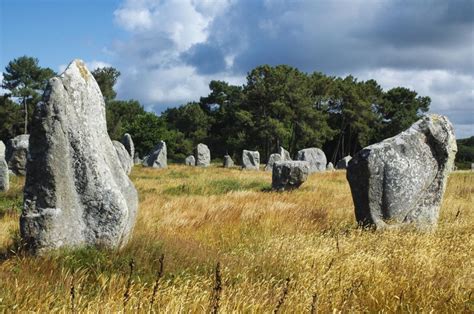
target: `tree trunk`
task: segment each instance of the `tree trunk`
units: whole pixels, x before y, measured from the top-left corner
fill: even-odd
[[[28,132],[28,128],[27,130],[28,124],[28,111],[26,97],[23,98],[24,108],[24,134],[27,134]]]

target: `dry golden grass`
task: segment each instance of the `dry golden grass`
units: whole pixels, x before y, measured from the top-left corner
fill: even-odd
[[[135,168],[131,176],[140,194],[140,213],[131,242],[121,252],[101,251],[90,248],[62,251],[39,257],[26,256],[16,249],[18,226],[18,210],[5,210],[10,201],[15,209],[23,181],[15,181],[8,197],[1,195],[0,222],[0,311],[13,312],[104,312],[119,311],[148,312],[210,312],[217,309],[221,312],[271,312],[277,309],[281,312],[407,312],[472,313],[474,309],[474,239],[473,224],[474,173],[458,172],[451,175],[444,201],[438,228],[432,233],[392,230],[384,232],[363,231],[356,228],[350,191],[343,172],[315,174],[297,191],[286,193],[269,192],[271,174],[216,168],[201,169],[172,166],[166,170]],[[164,270],[161,278],[157,278],[162,253],[164,256]],[[221,283],[215,279],[217,261],[221,264],[218,272]],[[130,260],[135,264],[130,276]]]

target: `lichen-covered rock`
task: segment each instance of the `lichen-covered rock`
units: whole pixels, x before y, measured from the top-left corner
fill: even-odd
[[[274,153],[270,155],[267,163],[265,167],[265,171],[271,171],[273,170],[273,166],[277,161],[281,161],[281,155],[277,153]]]
[[[231,157],[230,155],[226,155],[224,156],[223,167],[226,168],[230,168],[234,166],[234,162]]]
[[[333,166],[332,162],[329,162],[327,165],[326,170],[329,171],[333,171],[335,170],[334,168],[334,164]]]
[[[421,229],[429,229],[436,225],[439,215],[439,211],[449,172],[451,171],[457,149],[456,142],[452,125],[446,117],[434,114],[430,114],[422,118],[405,131],[396,136],[365,148],[358,152],[350,162],[347,171],[347,178],[349,182],[355,207],[356,218],[359,224],[366,226],[371,225],[381,228],[409,224]]]
[[[6,147],[2,141],[0,141],[0,192],[3,192],[8,191],[9,187],[9,171],[8,166],[6,162],[5,155],[5,151]]]
[[[280,147],[279,155],[281,156],[281,160],[284,161],[288,160],[292,160],[292,159],[289,152],[286,150],[281,146]]]
[[[19,135],[12,139],[7,143],[6,152],[6,159],[9,169],[13,171],[17,175],[26,176],[26,166],[29,146],[29,142],[30,134],[22,134],[24,135]]]
[[[245,170],[259,170],[260,162],[260,155],[258,151],[255,151],[243,150],[242,155],[242,169]]]
[[[21,235],[28,248],[35,252],[66,246],[90,246],[116,248],[123,247],[130,237],[135,221],[138,205],[137,192],[121,165],[113,144],[108,135],[105,114],[105,103],[97,82],[81,60],[74,60],[60,76],[50,79],[43,97],[44,101],[36,107],[32,124],[26,180],[24,191],[24,204],[20,222]]]
[[[129,175],[131,171],[133,166],[133,162],[128,152],[125,147],[122,143],[117,141],[113,141],[113,144],[115,149],[121,165],[124,171]]]
[[[196,164],[195,157],[192,155],[191,155],[185,158],[185,165],[190,166],[195,166]]]
[[[122,138],[121,142],[127,151],[130,157],[130,158],[134,159],[135,155],[135,152],[134,143],[130,134],[129,133],[125,133]]]
[[[167,149],[166,144],[164,141],[160,141],[152,150],[149,155],[146,156],[142,162],[143,166],[148,167],[158,168],[162,169],[163,168],[167,168]]]
[[[307,161],[278,161],[273,165],[272,178],[272,189],[279,191],[289,190],[297,188],[306,181],[309,174],[310,166]]]
[[[325,171],[327,162],[326,156],[324,152],[320,149],[318,148],[308,148],[298,151],[296,160],[305,161],[309,162],[310,172],[310,173],[317,172]]]
[[[347,169],[349,163],[352,158],[350,155],[348,155],[339,160],[336,165],[336,169]]]
[[[210,151],[206,144],[199,143],[196,148],[195,151],[196,166],[201,167],[207,167],[210,165],[211,157]]]

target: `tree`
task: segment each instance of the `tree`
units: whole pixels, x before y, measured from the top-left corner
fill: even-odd
[[[21,106],[12,101],[7,95],[2,95],[0,98],[0,140],[4,141],[5,143],[10,139],[21,133],[24,126],[23,123],[22,111]]]
[[[146,113],[143,107],[138,101],[134,100],[122,101],[124,100],[111,100],[106,103],[106,108],[107,128],[110,138],[114,140],[118,140],[122,138],[123,134],[125,133],[129,126],[138,117]]]
[[[112,67],[104,67],[102,68],[97,68],[91,72],[98,84],[103,95],[105,101],[107,102],[115,99],[116,93],[113,88],[117,81],[117,80],[121,73],[116,69]]]
[[[9,62],[3,73],[2,87],[10,91],[12,96],[18,98],[23,106],[24,114],[24,134],[28,133],[28,122],[33,115],[28,113],[33,111],[27,107],[32,107],[39,101],[42,94],[47,85],[48,80],[56,74],[54,71],[49,68],[43,68],[38,65],[39,62],[37,58],[22,56]]]

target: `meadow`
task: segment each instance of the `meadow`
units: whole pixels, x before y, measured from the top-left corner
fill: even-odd
[[[23,178],[12,178],[10,192],[0,194],[0,312],[125,312],[196,313],[239,312],[252,313],[285,312],[299,313],[356,312],[413,312],[474,313],[474,172],[460,171],[451,174],[442,207],[438,228],[433,232],[423,233],[411,230],[370,231],[357,228],[349,186],[342,171],[312,174],[299,190],[282,193],[271,192],[271,173],[244,171],[213,166],[205,169],[173,165],[164,171],[136,166],[130,175],[140,194],[140,211],[131,241],[122,251],[98,250],[93,248],[65,249],[36,257],[28,256],[22,249],[18,233],[18,222],[22,200]]]

